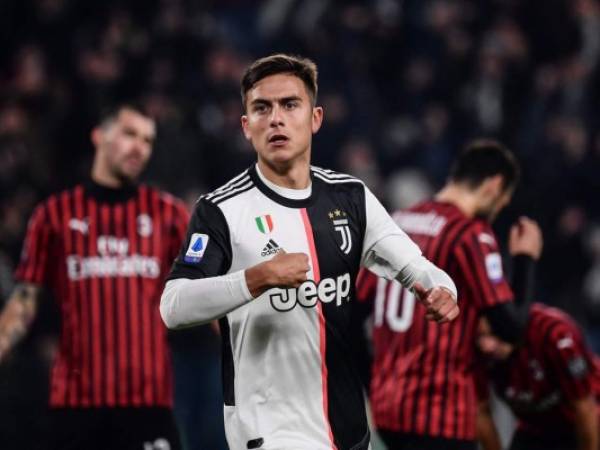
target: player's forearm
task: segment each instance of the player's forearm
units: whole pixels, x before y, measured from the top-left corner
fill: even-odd
[[[599,437],[597,407],[595,399],[591,396],[573,402],[575,417],[575,429],[577,437],[578,446],[578,450],[598,450],[600,443]]]
[[[161,298],[160,311],[163,320],[167,327],[172,329],[181,328],[207,323],[211,321],[222,317],[231,311],[249,302],[253,297],[247,286],[244,271],[238,271],[227,275],[193,280],[189,279],[175,279],[167,282]]]
[[[524,254],[519,254],[514,256],[513,261],[513,266],[512,285],[515,301],[510,303],[499,304],[493,307],[486,309],[484,313],[492,328],[493,333],[506,341],[514,344],[519,342],[523,337],[529,318],[529,312],[531,304],[533,300],[534,288],[535,269],[536,261],[531,257]]]
[[[34,319],[37,311],[37,303],[39,287],[29,284],[17,285],[6,304],[0,316],[0,361],[4,358],[25,335]]]
[[[483,403],[480,403],[476,420],[477,432],[477,437],[483,450],[501,450],[501,444],[497,430],[493,420],[489,406],[487,402]]]
[[[417,281],[427,290],[437,287],[442,287],[447,289],[457,297],[457,289],[451,278],[443,271],[423,257],[420,250],[412,240],[399,229],[397,234],[389,234],[378,241],[366,252],[362,262],[363,266],[379,276],[390,280],[396,279],[404,286],[410,289]]]
[[[407,288],[411,288],[415,283],[419,283],[427,290],[437,287],[441,287],[446,289],[453,293],[455,300],[457,297],[457,289],[453,281],[448,274],[430,262],[422,256],[418,256],[409,262],[398,274],[396,279]]]

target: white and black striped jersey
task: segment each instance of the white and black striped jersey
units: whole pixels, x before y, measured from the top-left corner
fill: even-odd
[[[217,190],[199,199],[189,227],[187,236],[169,279],[185,278],[192,279],[212,277],[240,271],[272,258],[281,248],[289,253],[302,252],[308,255],[311,269],[306,282],[296,289],[275,288],[230,312],[220,320],[223,342],[223,374],[226,434],[231,449],[340,450],[365,450],[369,448],[369,432],[365,412],[362,387],[354,365],[349,335],[361,331],[349,329],[350,304],[355,295],[355,280],[361,264],[392,278],[412,259],[420,257],[421,251],[397,226],[371,192],[357,178],[311,166],[312,191],[309,197],[302,199],[287,198],[270,189],[253,166]]]

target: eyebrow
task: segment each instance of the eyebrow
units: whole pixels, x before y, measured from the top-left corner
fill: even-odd
[[[256,99],[251,102],[252,105],[259,104],[272,104],[273,102],[280,103],[285,103],[289,101],[302,101],[301,97],[297,95],[290,95],[292,96],[288,96],[280,98],[270,99],[260,98]]]

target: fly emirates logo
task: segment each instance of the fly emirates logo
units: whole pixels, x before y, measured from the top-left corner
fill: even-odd
[[[335,303],[338,307],[345,301],[349,301],[349,296],[351,284],[351,278],[349,272],[334,278],[323,278],[317,284],[312,280],[308,280],[303,283],[296,289],[292,288],[284,289],[276,288],[269,291],[270,302],[274,309],[283,312],[291,310],[298,304],[306,308],[315,307],[318,300],[324,303]]]
[[[73,255],[68,255],[66,259],[68,276],[72,281],[101,277],[130,277],[139,276],[147,278],[158,278],[160,274],[160,266],[158,258],[135,253],[129,255],[129,239],[103,235],[97,238],[97,249],[98,255],[91,256]]]

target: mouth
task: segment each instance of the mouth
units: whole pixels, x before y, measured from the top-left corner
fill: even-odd
[[[280,134],[275,134],[268,138],[268,142],[271,144],[278,146],[285,145],[289,140],[289,139],[286,135]]]

